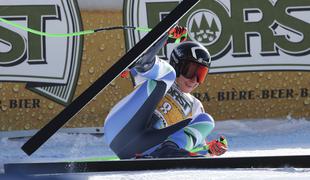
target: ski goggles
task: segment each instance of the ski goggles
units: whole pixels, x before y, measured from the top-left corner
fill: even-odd
[[[193,62],[188,62],[184,64],[183,65],[181,71],[180,71],[183,76],[189,79],[191,79],[196,76],[197,78],[197,82],[201,84],[203,82],[204,82],[206,76],[207,76],[209,69],[207,66],[204,66],[200,64]]]

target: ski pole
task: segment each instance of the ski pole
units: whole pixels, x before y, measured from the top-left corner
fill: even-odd
[[[26,27],[23,26],[8,20],[1,18],[0,17],[0,21],[7,24],[20,29],[37,35],[51,37],[68,37],[84,35],[91,34],[102,31],[112,30],[121,29],[133,29],[139,31],[143,31],[148,32],[152,30],[149,28],[140,27],[128,26],[117,26],[100,28],[92,30],[80,31],[81,32],[67,33],[63,34],[49,33],[43,32]]]
[[[195,148],[190,151],[192,153],[196,153],[200,151],[205,151],[209,150],[209,145],[203,145],[205,146]]]
[[[205,146],[195,148],[190,151],[190,152],[195,153],[200,151],[204,151],[209,150],[209,145],[203,145]],[[225,145],[226,145],[227,148],[228,144],[227,139],[223,136],[222,136],[217,140],[220,142]]]
[[[40,36],[53,37],[68,37],[86,35],[91,34],[102,31],[107,31],[111,30],[124,29],[122,30],[132,29],[137,31],[148,32],[152,30],[152,29],[144,27],[125,26],[119,26],[105,27],[92,30],[87,30],[78,32],[68,33],[60,34],[62,33],[48,33],[40,31],[26,27],[5,19],[4,18],[0,18],[0,21],[4,23],[12,26],[17,28]],[[180,39],[187,36],[187,33],[176,39],[175,43],[177,44],[182,40]],[[168,37],[172,37],[171,35]]]

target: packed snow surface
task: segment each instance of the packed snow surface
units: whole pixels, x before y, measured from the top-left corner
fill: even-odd
[[[216,122],[216,127],[208,139],[216,139],[219,135],[223,135],[227,137],[229,145],[229,150],[223,157],[248,156],[261,156],[284,155],[310,155],[310,121],[305,119],[294,119],[287,117],[288,118],[273,120],[266,119],[254,120],[229,120]],[[110,156],[115,154],[104,144],[103,137],[84,134],[71,134],[57,133],[38,150],[32,156],[28,157],[20,148],[28,139],[16,139],[0,138],[0,174],[3,173],[3,165],[7,163],[26,162],[38,162],[71,160],[95,157]],[[90,174],[74,174],[72,179],[87,179],[91,180],[106,179],[165,179],[169,180],[178,179],[250,179],[310,179],[310,169],[288,168],[270,169],[226,169],[206,170],[184,169],[180,170],[123,172],[113,172]]]

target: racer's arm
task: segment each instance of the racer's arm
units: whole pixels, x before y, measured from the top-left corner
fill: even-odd
[[[141,73],[145,72],[151,69],[155,62],[156,56],[156,55],[163,46],[164,46],[168,39],[168,34],[164,35],[162,38],[150,48],[149,49],[136,63],[134,66],[137,71]]]
[[[187,38],[187,29],[184,27],[178,26],[174,26],[176,27],[171,28],[167,34],[166,34],[156,43],[137,61],[135,65],[134,65],[136,70],[140,73],[143,73],[151,69],[154,64],[156,59],[156,55],[163,46],[169,43],[178,43],[186,40]]]

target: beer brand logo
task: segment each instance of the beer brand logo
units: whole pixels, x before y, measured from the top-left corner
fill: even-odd
[[[179,21],[178,25],[187,27],[189,32],[189,40],[196,41],[205,46],[209,51],[212,58],[211,73],[262,71],[295,70],[310,71],[310,48],[309,44],[310,40],[310,28],[309,24],[310,10],[310,0],[291,1],[287,0],[279,0],[275,1],[265,0],[202,0]],[[141,0],[137,2],[133,0],[124,0],[124,20],[126,25],[152,28],[164,18],[170,11],[176,7],[179,1],[167,0]],[[126,35],[126,41],[127,49],[131,48],[146,35],[146,32],[132,32],[128,31]],[[162,58],[168,59],[172,50],[176,45],[167,44],[158,55]]]
[[[37,35],[3,22],[0,22],[0,81],[11,82],[26,82],[28,88],[38,93],[64,105],[69,104],[73,96],[77,82],[79,72],[83,43],[83,38],[78,36],[70,37],[49,37]],[[59,0],[55,1],[45,0],[36,1],[32,0],[23,0],[22,3],[18,0],[12,0],[8,1],[1,1],[0,6],[0,17],[4,19],[12,22],[21,26],[43,32],[57,34],[64,34],[81,31],[81,21],[78,6],[76,0]]]
[[[189,17],[187,24],[187,26],[189,30],[189,37],[193,40],[195,40],[202,44],[202,45],[207,46],[211,45],[217,41],[221,34],[221,32],[222,26],[219,18],[212,11],[203,9],[195,12]]]

